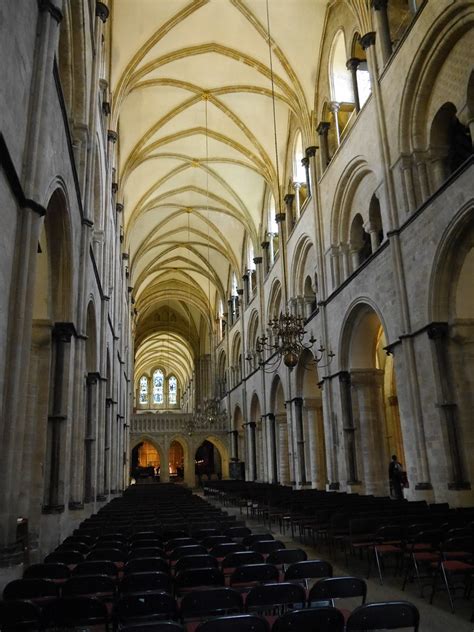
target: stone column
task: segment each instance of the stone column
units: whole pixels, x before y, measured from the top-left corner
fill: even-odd
[[[245,307],[249,305],[250,299],[249,274],[247,273],[242,276],[243,286],[243,294],[245,303]]]
[[[56,323],[52,331],[53,341],[54,365],[53,373],[51,413],[48,417],[48,450],[46,470],[48,474],[48,478],[46,482],[44,512],[55,513],[64,510],[64,480],[61,480],[64,467],[64,423],[67,419],[67,391],[69,371],[68,366],[71,339],[75,331],[74,326],[70,323]]]
[[[351,382],[358,405],[359,418],[358,422],[361,447],[361,461],[364,472],[364,486],[366,494],[383,495],[388,494],[388,475],[386,470],[389,462],[389,456],[386,450],[386,439],[383,435],[387,426],[384,421],[383,388],[384,371],[377,369],[353,369],[350,374]]]
[[[310,167],[309,161],[309,157],[310,156],[306,155],[302,158],[301,163],[305,169],[308,197],[312,196],[311,195],[311,182],[309,166]]]
[[[388,16],[387,8],[388,0],[372,0],[372,7],[374,7],[377,24],[377,29],[380,39],[383,63],[385,66],[392,53],[392,46]]]
[[[326,169],[330,159],[329,154],[328,133],[330,126],[330,122],[320,122],[316,129],[319,136],[320,157],[321,167],[321,174],[323,174]]]
[[[364,230],[369,233],[370,236],[372,253],[376,251],[380,245],[380,241],[379,234],[380,227],[375,225],[373,221],[368,221],[364,226]]]
[[[270,268],[270,259],[269,250],[270,242],[268,241],[263,241],[261,244],[263,254],[264,268],[264,274],[268,273],[268,272]]]
[[[267,452],[266,447],[266,440],[265,429],[264,425],[263,418],[260,418],[259,422],[257,422],[257,479],[264,482],[266,478],[265,473],[265,463],[266,461],[265,456]]]
[[[252,481],[257,480],[257,461],[256,438],[256,423],[251,421],[248,425],[249,429],[249,436],[250,458],[250,476]]]
[[[307,419],[309,450],[310,474],[312,489],[325,490],[327,476],[326,469],[326,458],[322,409],[322,401],[318,399],[304,398],[304,413]]]
[[[293,185],[295,189],[295,194],[289,194],[285,195],[284,200],[286,207],[286,213],[288,217],[292,219],[293,226],[300,217],[300,204],[299,191],[300,185],[298,182],[294,182]],[[293,212],[293,203],[296,198],[296,203],[295,212]]]
[[[327,467],[328,490],[339,490],[340,486],[339,473],[337,454],[338,441],[337,434],[337,419],[335,413],[333,412],[332,395],[331,391],[332,387],[331,380],[332,376],[329,376],[320,383],[322,392],[323,413],[324,435],[325,450]]]
[[[360,102],[358,85],[357,78],[357,70],[362,60],[354,57],[347,60],[346,65],[347,69],[350,71],[351,75],[353,91],[355,107],[356,112],[360,112]]]
[[[111,455],[113,448],[112,426],[113,412],[113,399],[108,397],[106,401],[105,429],[104,444],[104,472],[103,491],[105,496],[108,497],[111,492]]]
[[[333,116],[333,117],[335,128],[337,144],[339,146],[341,141],[340,134],[340,130],[338,117],[338,113],[340,109],[340,103],[339,103],[335,101],[331,101],[329,104],[329,108]]]
[[[355,437],[356,429],[354,425],[351,390],[351,375],[346,371],[342,371],[339,375],[341,399],[341,404],[343,419],[343,426],[345,442],[345,447],[347,463],[348,479],[347,483],[352,485],[359,482],[357,460],[356,439]]]
[[[466,469],[459,440],[459,424],[457,403],[453,401],[454,388],[452,383],[451,366],[447,347],[448,343],[449,327],[447,323],[434,323],[428,329],[428,336],[432,342],[435,360],[435,369],[437,378],[440,402],[436,405],[441,409],[445,420],[449,451],[449,458],[451,466],[451,480],[448,484],[449,489],[470,489],[470,485],[467,481]]]
[[[348,278],[352,272],[352,256],[350,252],[349,244],[340,242],[339,247],[339,252],[342,260],[343,276],[344,280]]]
[[[413,177],[413,168],[411,156],[403,155],[401,158],[400,167],[402,175],[402,180],[408,214],[415,211],[417,207]]]
[[[95,501],[95,490],[97,466],[96,451],[96,439],[98,411],[98,385],[100,377],[98,373],[94,372],[90,372],[87,376],[86,381],[86,429],[84,441],[85,441],[85,470],[84,493],[84,502],[86,503]]]
[[[286,217],[286,213],[278,213],[275,217],[278,227],[280,239],[281,264],[282,286],[282,306],[285,306],[288,300],[287,276],[288,272],[287,265],[287,242]]]
[[[239,461],[239,457],[238,436],[238,430],[232,430],[230,432],[232,439],[232,460],[237,461]]]
[[[417,171],[418,179],[420,187],[421,198],[421,202],[423,202],[430,196],[431,192],[429,180],[428,176],[427,163],[427,157],[425,152],[415,151],[413,154]]]
[[[278,484],[277,452],[276,431],[277,433],[275,416],[272,412],[267,415],[267,419],[268,441],[267,439],[269,458],[269,483]]]
[[[279,439],[279,452],[278,459],[280,475],[279,476],[279,482],[283,485],[289,485],[290,481],[289,470],[289,456],[288,433],[288,426],[286,413],[275,415],[275,420],[278,431]]]
[[[229,321],[231,326],[234,324],[234,303],[233,298],[231,298],[227,300],[228,306]]]
[[[296,455],[297,459],[295,477],[297,485],[303,486],[306,485],[305,445],[305,440],[303,428],[303,413],[302,409],[303,403],[303,398],[298,397],[293,399],[293,403],[295,419],[296,445]]]

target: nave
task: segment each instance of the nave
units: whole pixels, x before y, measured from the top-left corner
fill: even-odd
[[[448,507],[370,497],[319,492],[297,492],[277,486],[226,481],[206,483],[199,495],[178,484],[141,483],[127,488],[122,498],[116,498],[86,520],[40,563],[26,566],[23,577],[6,584],[0,604],[0,624],[2,631],[76,629],[134,632],[269,632],[337,632],[380,629],[445,630],[470,631],[470,600],[456,599],[456,612],[451,614],[447,596],[439,591],[443,566],[472,562],[472,524],[474,509],[455,510]],[[467,552],[448,550],[447,543],[455,537],[460,546],[462,524],[464,541],[471,540]],[[426,540],[436,527],[445,529],[436,546],[426,546]],[[396,566],[385,560],[396,557]],[[428,603],[431,592],[435,603]]]

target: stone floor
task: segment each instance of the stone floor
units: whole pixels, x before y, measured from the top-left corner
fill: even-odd
[[[384,585],[380,584],[378,577],[374,576],[376,569],[372,568],[372,578],[366,579],[368,588],[367,601],[372,602],[388,600],[407,600],[415,604],[420,613],[420,632],[474,632],[474,622],[470,622],[473,606],[473,602],[459,597],[455,601],[455,615],[451,614],[446,593],[441,590],[436,592],[433,605],[429,604],[430,587],[425,588],[426,597],[420,597],[419,588],[414,584],[408,584],[405,591],[401,590],[402,580],[401,576],[394,576],[393,567],[389,567],[384,574]],[[264,533],[271,532],[275,538],[285,543],[286,548],[303,548],[306,552],[309,559],[324,559],[332,563],[335,575],[352,575],[366,578],[367,572],[367,565],[366,558],[362,561],[353,557],[349,558],[349,566],[345,564],[344,554],[340,551],[334,555],[329,555],[326,546],[319,550],[311,545],[291,538],[291,533],[281,533],[273,523],[271,530],[265,525],[247,516],[245,507],[241,516],[239,509],[225,507],[230,514],[235,513],[239,519],[244,519],[249,527],[256,533]]]

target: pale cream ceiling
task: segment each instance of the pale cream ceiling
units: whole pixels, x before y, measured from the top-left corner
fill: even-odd
[[[130,253],[130,271],[137,312],[137,334],[143,348],[139,349],[141,369],[160,343],[164,325],[158,321],[153,335],[147,325],[148,339],[140,335],[142,327],[164,305],[185,305],[196,336],[205,324],[214,323],[218,299],[225,299],[233,269],[241,282],[243,248],[248,235],[258,250],[265,192],[277,189],[266,9],[266,0],[114,0],[110,2],[112,30],[112,79],[113,107],[112,126],[119,132],[119,201],[124,201],[125,244]],[[280,170],[284,163],[291,116],[300,127],[308,139],[316,78],[316,68],[327,0],[269,0]],[[188,359],[200,349],[192,350],[188,340]]]

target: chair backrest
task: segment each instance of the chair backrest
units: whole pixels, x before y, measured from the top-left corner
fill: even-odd
[[[54,552],[72,551],[76,551],[84,555],[88,553],[93,546],[93,544],[89,544],[84,542],[78,541],[68,541],[70,542],[65,541],[56,548]]]
[[[167,592],[159,592],[155,591],[147,593],[135,593],[123,594],[120,598],[115,609],[116,616],[119,621],[137,620],[143,619],[148,621],[167,618],[176,618],[177,614],[177,607],[175,599]]]
[[[144,572],[158,572],[169,573],[170,571],[168,563],[166,560],[160,557],[137,557],[127,561],[124,567],[124,574]]]
[[[225,582],[223,572],[217,568],[205,567],[203,568],[190,568],[180,571],[175,578],[177,590],[195,587],[216,586],[224,586]]]
[[[49,579],[35,578],[30,579],[19,579],[9,582],[5,587],[3,593],[3,599],[6,600],[33,599],[31,600],[47,597],[59,597],[59,585]]]
[[[413,628],[414,632],[418,632],[419,624],[419,612],[415,605],[406,601],[387,601],[389,602],[371,603],[360,606],[353,611],[347,620],[346,627],[347,632],[363,631],[384,629]]]
[[[306,592],[302,585],[286,582],[280,583],[263,584],[253,587],[247,595],[245,605],[247,610],[256,609],[260,611],[277,606],[281,607],[290,605],[293,607],[300,606],[304,606],[306,599]]]
[[[181,615],[183,619],[197,617],[209,614],[242,612],[243,602],[241,594],[237,591],[226,587],[216,587],[203,590],[194,590],[184,595],[181,604]]]
[[[174,549],[170,552],[169,558],[174,561],[179,559],[185,556],[194,555],[207,554],[207,550],[204,546],[200,545],[184,545],[186,546],[181,546]]]
[[[290,580],[297,580],[328,577],[332,577],[333,573],[332,565],[328,562],[323,560],[308,560],[306,561],[296,562],[288,567],[285,572],[285,581]]]
[[[199,568],[218,568],[218,563],[217,559],[213,556],[208,554],[201,554],[199,555],[195,555],[185,556],[178,559],[175,565],[174,569],[176,574],[186,569]]]
[[[113,578],[117,578],[118,574],[118,570],[116,565],[113,562],[105,560],[87,560],[82,562],[75,567],[72,572],[72,576],[79,575],[106,575]]]
[[[46,556],[44,562],[47,564],[54,563],[58,563],[62,564],[71,565],[77,564],[84,561],[84,555],[80,552],[76,550],[58,550],[51,553]]]
[[[244,538],[252,534],[250,528],[243,526],[239,526],[241,527],[230,527],[226,529],[224,533],[230,537],[234,539],[235,538]]]
[[[306,552],[302,549],[277,549],[269,554],[266,561],[271,564],[282,565],[287,565],[292,564],[298,562],[307,560],[307,556]]]
[[[43,615],[44,621],[47,627],[53,627],[66,628],[84,625],[94,625],[106,623],[109,617],[108,610],[106,604],[97,598],[88,596],[75,596],[71,597],[62,597],[52,602],[46,603],[43,608]]]
[[[255,551],[237,551],[239,552],[232,553],[228,555],[223,559],[222,564],[222,569],[234,569],[239,567],[245,564],[257,564],[264,563],[264,559],[262,554]]]
[[[450,558],[453,559],[456,557],[455,552],[460,554],[459,558],[463,560],[466,556],[466,554],[472,555],[474,548],[474,543],[472,535],[456,537],[449,538],[443,542],[441,547],[443,554],[448,553]]]
[[[279,570],[275,565],[264,563],[259,564],[245,564],[238,567],[234,570],[230,578],[230,586],[240,584],[244,585],[255,582],[278,581],[279,577]]]
[[[185,536],[187,537],[181,537],[173,538],[167,541],[165,545],[165,551],[171,551],[179,547],[184,546],[195,545],[199,544],[198,539]]]
[[[366,602],[367,588],[366,582],[362,579],[357,577],[343,576],[341,577],[329,577],[317,581],[311,589],[308,598],[308,604],[310,605],[315,602],[341,598],[358,597],[362,597],[362,604]]]
[[[341,611],[333,607],[321,607],[319,608],[310,608],[288,612],[284,614],[276,620],[272,628],[272,632],[344,632],[344,617]]]
[[[120,626],[120,632],[185,632],[185,628],[180,623],[173,621],[153,621],[155,622],[129,624]]]
[[[265,534],[247,534],[249,535],[243,537],[242,543],[246,546],[249,546],[255,542],[260,541],[274,540],[274,536],[272,534],[268,533],[263,533]]]
[[[158,547],[140,547],[136,548],[133,548],[128,555],[128,559],[133,559],[139,557],[141,558],[146,557],[161,557],[165,558],[165,551]]]
[[[173,584],[173,580],[169,574],[157,571],[153,571],[149,572],[141,572],[129,573],[124,576],[120,584],[120,591],[123,593],[155,591],[163,591],[172,594]]]
[[[104,549],[97,548],[92,550],[87,556],[87,560],[108,560],[114,562],[124,562],[127,556],[124,552],[118,549],[113,548],[109,549],[108,548]]]
[[[16,632],[22,630],[36,630],[40,629],[41,623],[41,611],[40,607],[30,601],[22,600],[24,601],[0,601],[0,629],[5,632]]]
[[[246,550],[244,545],[233,542],[229,542],[218,544],[211,549],[210,554],[217,558],[224,558],[228,555],[232,553],[240,552]]]
[[[208,549],[211,549],[216,546],[220,544],[227,543],[233,543],[233,540],[229,536],[223,535],[212,535],[203,539],[201,543]]]
[[[263,541],[256,541],[250,544],[249,547],[250,548],[265,555],[273,552],[277,550],[285,549],[285,545],[283,542],[276,540],[265,540]]]
[[[133,550],[140,548],[158,548],[164,551],[164,546],[162,541],[158,539],[148,538],[150,539],[143,539],[133,540],[130,544],[130,548]]]
[[[217,617],[202,623],[196,628],[196,632],[270,632],[270,626],[267,620],[260,616],[248,614],[239,614],[221,617]]]
[[[40,578],[62,580],[69,578],[71,573],[69,568],[66,564],[60,563],[45,563],[41,564],[34,564],[25,569],[23,576],[25,578]]]
[[[98,593],[114,595],[116,591],[116,583],[112,577],[105,575],[75,575],[67,580],[62,586],[61,589],[62,596],[87,595],[93,595]]]
[[[210,527],[208,528],[198,528],[192,531],[192,537],[200,541],[212,536],[220,535],[220,528],[215,528]]]

